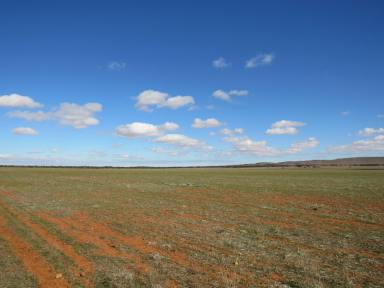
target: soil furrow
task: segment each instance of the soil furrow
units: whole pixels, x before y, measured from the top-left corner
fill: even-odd
[[[103,223],[100,223],[94,220],[84,213],[77,212],[67,219],[72,222],[72,225],[78,229],[90,233],[94,233],[117,240],[119,244],[123,244],[136,250],[144,254],[158,254],[169,259],[176,264],[182,267],[193,270],[193,271],[204,274],[209,275],[210,278],[221,278],[216,276],[221,273],[228,274],[229,277],[246,280],[249,277],[245,275],[240,275],[236,272],[228,271],[223,267],[216,265],[210,265],[203,263],[197,262],[189,258],[186,254],[176,251],[171,252],[160,250],[155,247],[148,245],[143,238],[135,236],[128,236],[124,235],[119,232],[112,229]]]
[[[111,240],[105,239],[105,235],[98,233],[91,228],[89,231],[82,231],[78,229],[79,224],[75,223],[71,223],[68,218],[57,218],[47,213],[39,212],[35,214],[42,219],[57,226],[61,231],[81,243],[90,244],[94,245],[97,248],[96,253],[104,256],[111,257],[116,257],[133,261],[135,262],[135,266],[139,272],[143,273],[147,273],[152,269],[147,264],[143,263],[141,257],[130,253],[120,251],[115,243]]]
[[[81,276],[82,282],[87,286],[91,287],[90,275],[94,272],[93,264],[86,258],[78,254],[71,245],[65,243],[57,238],[51,234],[45,229],[39,225],[35,223],[27,216],[8,205],[1,201],[0,200],[0,205],[17,219],[43,239],[50,245],[61,252],[72,260],[75,264],[80,270],[77,276]]]
[[[32,246],[24,241],[7,227],[4,219],[0,218],[0,234],[3,239],[6,240],[14,252],[22,261],[25,267],[37,278],[40,288],[65,288],[70,286],[65,279],[61,277],[57,277],[58,273],[46,262],[44,258],[35,251]]]

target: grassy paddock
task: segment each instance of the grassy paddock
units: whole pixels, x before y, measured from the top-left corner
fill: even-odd
[[[384,287],[384,170],[336,169],[231,169],[227,168],[191,169],[74,169],[45,168],[0,168],[0,230],[5,234],[0,234],[0,287],[43,287],[47,281],[54,287],[362,287]],[[37,257],[41,264],[40,271],[27,266],[29,257]],[[23,245],[30,245],[29,253],[22,252]],[[21,239],[24,243],[10,240]]]

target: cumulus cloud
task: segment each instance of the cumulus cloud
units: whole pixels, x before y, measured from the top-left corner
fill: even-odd
[[[18,94],[12,93],[14,94],[4,95],[0,96],[0,107],[10,107],[14,108],[18,107],[33,108],[39,108],[43,107],[43,105],[35,101],[31,98],[27,96],[23,96]]]
[[[231,65],[231,63],[227,62],[225,58],[221,57],[219,57],[219,58],[213,61],[212,63],[213,67],[221,69],[228,67],[232,66]]]
[[[265,133],[268,135],[293,135],[298,133],[298,131],[297,127],[301,127],[306,125],[306,123],[296,121],[282,120],[276,122],[272,124],[271,128],[267,129]]]
[[[114,61],[110,61],[112,62],[109,62],[107,66],[109,70],[114,71],[120,71],[125,69],[127,65],[126,64],[125,62]]]
[[[384,151],[384,135],[378,135],[370,139],[365,140],[361,140],[355,141],[350,144],[338,146],[331,147],[327,150],[334,153],[345,152],[359,152],[380,151]]]
[[[366,136],[367,137],[372,136],[376,134],[383,134],[384,132],[384,128],[365,128],[363,129],[358,131],[358,134],[362,136]]]
[[[49,112],[37,111],[38,112],[20,111],[15,111],[8,113],[8,116],[14,118],[19,118],[24,119],[28,121],[37,121],[54,120],[58,122],[63,125],[68,125],[73,127],[77,129],[85,128],[89,126],[96,125],[100,122],[94,115],[98,112],[102,111],[102,105],[98,103],[88,103],[84,105],[81,105],[73,103],[61,103],[59,108]]]
[[[263,53],[265,54],[260,54],[246,61],[245,68],[255,68],[261,66],[270,65],[273,61],[275,57],[272,53]]]
[[[281,154],[281,153],[278,149],[268,146],[266,141],[255,141],[245,136],[243,137],[238,137],[230,136],[223,139],[226,141],[232,143],[235,149],[239,152],[257,155],[260,156],[276,156]]]
[[[294,127],[298,127],[306,125],[305,123],[297,121],[281,120],[272,124],[272,128],[277,128]]]
[[[34,136],[38,135],[38,132],[35,130],[29,127],[17,127],[12,130],[13,134],[19,135],[23,135]]]
[[[165,107],[173,109],[177,109],[183,106],[194,104],[194,98],[191,96],[173,96],[175,97],[170,97],[166,99],[165,104],[164,102],[163,107]]]
[[[173,122],[165,122],[165,123],[159,126],[160,130],[165,131],[170,131],[177,130],[179,127],[179,125]]]
[[[122,125],[116,128],[116,134],[120,136],[131,138],[142,137],[155,137],[161,135],[165,131],[171,131],[175,130],[179,128],[178,124],[171,122],[167,122],[161,125],[155,125],[148,123],[137,122],[133,122],[128,124]]]
[[[234,133],[239,134],[243,134],[244,133],[244,129],[242,128],[236,128],[232,131],[234,131]]]
[[[136,98],[137,102],[135,106],[140,110],[147,111],[151,111],[151,107],[177,109],[184,106],[191,105],[195,103],[193,96],[171,96],[167,93],[162,92],[154,90],[145,90],[140,93]]]
[[[140,137],[153,137],[159,135],[159,128],[155,125],[147,123],[135,122],[130,124],[122,125],[116,128],[116,131],[117,135],[131,138]]]
[[[62,103],[59,109],[53,113],[53,117],[57,119],[62,125],[68,125],[78,129],[83,128],[90,126],[99,124],[99,120],[93,116],[96,113],[102,111],[102,105],[98,103],[88,103],[84,105],[80,105],[72,103]]]
[[[163,143],[180,147],[185,148],[190,148],[205,149],[209,150],[213,148],[209,146],[203,142],[199,140],[180,134],[166,134],[155,139],[155,141],[159,143]]]
[[[235,151],[243,153],[256,155],[265,157],[268,156],[272,157],[298,153],[306,149],[313,148],[318,146],[319,142],[316,138],[312,137],[304,141],[291,144],[288,148],[284,149],[279,149],[268,145],[267,141],[256,141],[251,139],[247,136],[238,136],[231,134],[223,139],[225,141],[233,144]]]
[[[298,133],[298,129],[295,127],[285,127],[283,128],[273,128],[267,129],[266,134],[269,135],[293,135]]]
[[[291,144],[287,151],[288,153],[292,153],[293,154],[298,153],[306,149],[311,148],[317,147],[319,145],[319,141],[315,138],[313,137],[311,137],[306,140],[301,142],[298,142]]]
[[[50,117],[50,113],[41,111],[34,112],[26,111],[12,111],[7,114],[7,115],[12,118],[20,118],[29,121],[41,121],[48,120]]]
[[[193,123],[192,126],[194,128],[209,128],[218,127],[222,125],[222,123],[218,120],[214,118],[209,118],[205,120],[203,120],[199,118],[195,118]]]
[[[214,97],[222,100],[229,101],[231,99],[230,95],[226,92],[222,90],[215,90],[212,95]]]
[[[214,91],[212,95],[213,97],[226,101],[231,101],[233,96],[246,96],[250,93],[246,90],[232,90],[228,91],[220,90],[221,89]]]
[[[227,128],[223,128],[225,129],[220,130],[220,133],[224,135],[231,136],[237,134],[242,134],[244,133],[244,129],[242,128],[236,128],[232,130]]]

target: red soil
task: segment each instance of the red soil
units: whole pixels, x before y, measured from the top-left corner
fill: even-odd
[[[2,238],[6,240],[14,252],[22,261],[25,267],[37,278],[40,288],[60,288],[71,287],[64,278],[56,278],[57,273],[37,252],[33,250],[32,246],[25,242],[18,236],[9,229],[6,225],[4,220],[0,218],[0,234]]]
[[[86,241],[93,244],[109,256],[127,255],[120,252],[116,255],[116,251],[112,251],[108,248],[106,243],[113,243],[113,246],[124,245],[128,246],[144,254],[158,254],[169,259],[176,264],[194,271],[208,275],[212,279],[221,279],[220,274],[226,274],[228,278],[235,279],[233,278],[246,280],[248,277],[232,272],[226,271],[223,267],[215,265],[209,265],[197,262],[188,258],[186,254],[176,251],[164,251],[148,244],[146,240],[141,237],[135,236],[127,236],[117,231],[113,230],[105,224],[94,220],[84,213],[78,212],[68,217],[57,218],[51,215],[39,213],[39,216],[48,221],[55,224],[66,233],[81,242]],[[134,259],[139,266],[135,267],[145,271],[149,271],[149,266],[141,263],[145,261],[136,256],[129,254],[128,258]]]
[[[27,216],[13,208],[0,201],[0,205],[6,210],[11,213],[14,217],[20,221],[25,225],[31,229],[51,246],[60,251],[65,255],[72,259],[75,264],[80,268],[78,275],[82,274],[86,276],[83,280],[87,286],[92,286],[87,276],[93,273],[93,266],[91,262],[87,259],[76,252],[71,245],[65,243],[53,236],[49,232],[39,225],[31,221]]]
[[[107,235],[98,233],[97,229],[92,225],[88,225],[88,223],[73,221],[73,219],[68,217],[64,218],[58,218],[46,213],[40,212],[35,214],[42,219],[55,225],[61,230],[65,233],[81,243],[94,245],[97,249],[96,253],[100,255],[111,257],[117,257],[134,261],[137,270],[144,273],[148,273],[150,271],[150,267],[142,262],[141,258],[136,255],[126,252],[122,252],[118,250],[118,244],[111,240],[106,238]]]
[[[0,191],[0,195],[5,196],[17,202],[21,201],[19,200],[21,199],[17,196],[7,191]]]

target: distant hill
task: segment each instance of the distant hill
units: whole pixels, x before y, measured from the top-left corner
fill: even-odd
[[[296,161],[274,162],[263,162],[244,164],[225,165],[195,166],[170,166],[166,167],[150,166],[136,166],[134,167],[130,166],[126,167],[110,166],[53,166],[45,165],[47,166],[31,165],[0,165],[0,167],[9,167],[52,168],[89,168],[106,169],[104,168],[113,169],[151,169],[174,168],[235,168],[258,167],[314,167],[312,168],[321,167],[343,167],[366,166],[384,166],[384,157],[356,157],[354,158],[343,158],[331,160],[312,160]]]
[[[229,165],[229,167],[308,167],[341,166],[384,166],[384,157],[356,157],[352,158],[344,158],[329,160],[314,160],[294,161],[276,162],[278,163],[268,162],[263,162],[251,164]]]

